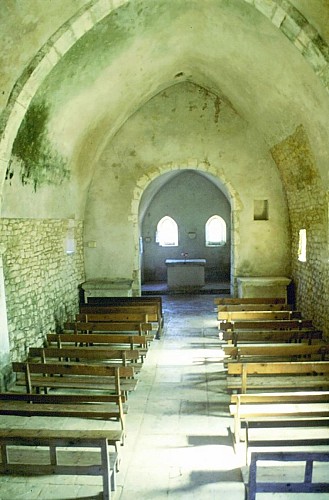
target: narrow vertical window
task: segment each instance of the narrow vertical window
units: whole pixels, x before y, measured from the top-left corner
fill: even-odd
[[[213,215],[215,216],[210,217],[206,223],[205,228],[205,232],[206,246],[220,246],[226,244],[226,224],[224,220],[218,215]]]
[[[160,246],[178,246],[178,228],[177,224],[174,219],[168,216],[164,216],[157,224],[156,241]]]
[[[306,262],[306,248],[307,240],[306,233],[306,229],[300,229],[299,234],[298,256],[298,260],[302,262]]]

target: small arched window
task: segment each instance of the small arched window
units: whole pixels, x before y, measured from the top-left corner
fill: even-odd
[[[178,246],[178,228],[177,224],[174,219],[168,216],[164,216],[157,224],[156,241],[160,246]]]
[[[226,224],[224,220],[218,215],[213,215],[215,216],[210,217],[206,223],[205,228],[205,232],[206,246],[220,246],[226,244]]]

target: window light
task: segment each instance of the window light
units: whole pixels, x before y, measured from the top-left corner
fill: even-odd
[[[156,241],[160,246],[178,246],[178,228],[177,224],[174,219],[168,216],[164,216],[157,224]]]
[[[206,246],[220,246],[226,244],[226,224],[224,220],[218,215],[213,215],[215,216],[210,217],[206,223],[205,228],[205,232]]]
[[[306,262],[306,244],[307,242],[306,229],[300,229],[299,234],[298,256],[298,260],[301,262]]]

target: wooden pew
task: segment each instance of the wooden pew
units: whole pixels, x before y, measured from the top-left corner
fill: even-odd
[[[68,417],[114,420],[118,422],[124,437],[125,423],[124,407],[125,397],[121,393],[112,395],[96,394],[91,392],[76,394],[60,394],[56,393],[48,394],[39,394],[12,392],[0,393],[0,414],[5,415],[28,416]]]
[[[217,315],[218,320],[221,321],[235,322],[236,321],[248,321],[263,320],[267,321],[278,320],[286,320],[301,319],[301,313],[298,311],[269,311],[264,310],[260,311],[254,310],[250,310],[248,311],[219,311]]]
[[[226,304],[217,306],[217,312],[250,311],[293,311],[294,309],[291,304],[281,303],[283,304],[277,303],[258,304],[252,303],[253,304],[246,303],[248,304]]]
[[[128,312],[111,312],[113,313],[101,314],[85,313],[81,313],[76,315],[76,321],[89,322],[116,322],[116,323],[120,322],[143,323],[149,323],[148,315],[144,313]]]
[[[13,362],[12,367],[17,376],[16,385],[19,386],[25,385],[27,393],[32,393],[34,388],[38,393],[43,389],[45,393],[49,389],[76,389],[90,391],[96,390],[119,395],[123,392],[125,395],[130,391],[134,391],[137,385],[137,381],[134,377],[134,369],[131,365],[123,367],[123,366],[115,368],[110,366],[92,364],[62,363],[42,363],[20,362]]]
[[[230,413],[234,418],[234,438],[235,444],[239,444],[241,440],[246,441],[247,447],[255,444],[252,437],[248,432],[253,426],[263,429],[267,429],[266,438],[263,434],[264,446],[269,446],[282,445],[291,446],[291,440],[288,432],[280,436],[271,429],[284,427],[286,425],[292,427],[296,426],[309,428],[322,420],[323,425],[328,428],[325,439],[329,445],[329,391],[307,391],[297,392],[278,392],[251,394],[235,394],[231,395]],[[309,440],[311,441],[319,438],[319,433],[314,432],[313,437],[310,432]],[[245,422],[246,430],[245,435],[242,434],[242,423]],[[295,421],[300,418],[300,425]]]
[[[152,297],[146,297],[106,297],[89,299],[87,304],[80,304],[80,313],[92,314],[104,314],[113,312],[122,313],[127,313],[131,312],[140,313],[148,314],[148,321],[157,323],[157,338],[161,335],[164,323],[162,304],[162,299],[160,296]]]
[[[273,320],[243,321],[220,322],[219,329],[222,331],[252,330],[254,331],[259,330],[294,330],[309,329],[314,328],[312,320]]]
[[[107,348],[139,350],[142,362],[148,350],[148,342],[146,336],[142,335],[110,334],[82,333],[81,334],[75,333],[62,333],[58,334],[47,334],[46,338],[47,348],[55,345],[60,348],[61,347],[77,346],[77,345],[96,348]]]
[[[269,390],[286,388],[287,389],[293,387],[297,390],[308,389],[322,389],[329,386],[329,361],[302,361],[300,362],[250,362],[246,363],[230,362],[227,365],[227,387],[229,391],[235,390],[243,394],[250,390]]]
[[[246,304],[286,304],[286,298],[276,297],[269,298],[267,297],[256,297],[252,298],[246,297],[242,298],[222,297],[214,297],[214,305],[223,305]]]
[[[300,329],[296,330],[290,329],[292,330],[257,330],[253,331],[249,330],[225,331],[220,334],[223,340],[232,344],[237,347],[242,343],[260,343],[271,342],[269,343],[288,342],[290,343],[295,342],[313,344],[311,343],[319,341],[323,338],[323,332],[315,329]]]
[[[1,457],[0,474],[29,475],[50,475],[54,474],[67,475],[102,475],[103,486],[102,499],[111,500],[111,490],[115,492],[116,486],[115,478],[118,465],[117,444],[122,438],[122,431],[90,430],[65,430],[27,429],[0,429],[0,439]],[[46,447],[49,459],[45,461],[45,451],[36,449],[35,447]],[[80,463],[75,457],[79,453],[83,459]],[[39,463],[32,459],[35,455],[40,456]],[[13,447],[19,447],[19,455],[15,454]],[[29,454],[23,454],[21,448],[26,447]],[[89,448],[97,449],[98,453],[86,451]],[[79,448],[83,451],[72,451],[72,448]],[[110,451],[110,447],[114,447],[114,451]]]
[[[249,470],[248,491],[248,500],[256,500],[256,494],[260,492],[269,493],[284,493],[288,494],[312,493],[313,499],[316,498],[316,493],[322,493],[329,492],[329,482],[316,480],[313,476],[314,462],[322,463],[329,462],[329,452],[310,452],[306,451],[298,452],[272,452],[255,452],[251,453],[251,458]],[[294,478],[290,480],[279,481],[275,478],[271,480],[267,477],[266,481],[260,479],[261,475],[257,467],[258,461],[263,467],[265,461],[275,462],[284,464],[285,470],[289,469],[285,465],[289,462],[304,462],[304,474],[301,475],[302,479]]]
[[[298,360],[295,358],[302,358],[308,360],[318,360],[322,361],[327,360],[329,353],[329,344],[324,343],[311,345],[304,343],[286,344],[240,344],[237,346],[231,345],[223,346],[224,353],[228,358],[226,362],[238,361],[239,362],[262,361],[268,361],[270,357],[271,361],[285,360],[289,361]]]
[[[132,362],[133,370],[140,369],[141,365],[137,362],[140,358],[140,354],[138,350],[126,349],[94,349],[90,347],[54,347],[29,347],[28,354],[28,361],[31,362],[48,362],[52,360],[89,363],[88,362],[106,363],[106,365],[115,367],[120,366],[129,366]]]
[[[152,329],[152,323],[142,323],[126,321],[118,322],[86,322],[78,321],[76,322],[64,322],[64,332],[68,332],[71,331],[76,333],[80,332],[93,333],[93,332],[98,333],[104,332],[115,333],[117,332],[122,334],[125,333],[142,335],[146,335],[150,341],[155,337],[150,333]]]

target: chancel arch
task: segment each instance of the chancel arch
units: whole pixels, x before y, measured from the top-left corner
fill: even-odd
[[[166,259],[206,259],[205,274],[206,282],[212,282],[229,281],[230,277],[231,239],[231,208],[227,195],[203,174],[196,170],[186,170],[182,169],[174,172],[168,181],[167,179],[154,194],[145,208],[145,213],[141,221],[141,235],[143,242],[142,267],[142,282],[166,281]],[[224,246],[208,248],[205,243],[205,225],[214,212],[220,213],[227,225],[229,237]],[[157,222],[167,215],[175,220],[178,227],[178,246],[160,246],[156,237]]]

